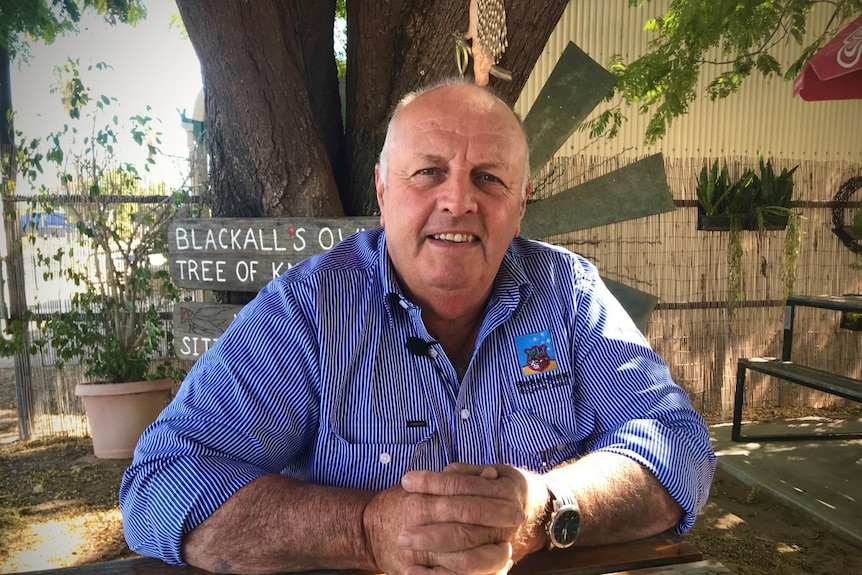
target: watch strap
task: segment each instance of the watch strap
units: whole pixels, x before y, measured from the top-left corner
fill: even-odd
[[[578,508],[578,504],[576,499],[568,487],[552,480],[545,479],[545,483],[550,494],[551,506],[551,512],[554,512],[562,507],[566,505],[572,505]]]
[[[575,512],[579,513],[579,508],[577,500],[568,487],[563,484],[545,478],[545,484],[549,494],[548,506],[546,515],[545,530],[548,537],[548,550],[557,549],[561,547],[554,543],[554,537],[552,532],[558,512],[565,509],[571,510],[573,508]]]

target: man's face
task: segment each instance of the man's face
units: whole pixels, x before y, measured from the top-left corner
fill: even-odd
[[[386,228],[388,252],[404,288],[422,300],[442,296],[487,297],[509,243],[519,232],[529,189],[523,189],[527,149],[524,136],[516,118],[504,104],[486,92],[470,85],[457,85],[435,89],[410,102],[395,118],[389,133],[384,166],[386,173],[376,172],[377,197],[381,212],[381,225]]]

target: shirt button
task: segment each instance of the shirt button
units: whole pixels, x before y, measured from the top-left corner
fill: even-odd
[[[379,458],[379,462],[384,465],[389,464],[391,461],[391,455],[388,453],[384,452],[380,454]]]
[[[466,420],[470,418],[471,416],[469,409],[465,408],[460,411],[460,416],[462,420]]]

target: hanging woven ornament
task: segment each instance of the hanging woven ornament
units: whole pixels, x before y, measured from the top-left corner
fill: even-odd
[[[508,46],[505,7],[503,0],[478,0],[470,4],[477,3],[477,20],[476,35],[484,52],[492,57],[493,63],[497,64]]]
[[[475,84],[483,86],[489,83],[489,74],[504,80],[511,80],[511,73],[496,65],[508,45],[504,0],[470,0],[469,9],[469,27],[465,36],[455,32],[456,46],[456,60],[460,74],[464,75],[471,53],[473,58],[473,68]],[[467,45],[466,40],[471,40],[471,47]]]

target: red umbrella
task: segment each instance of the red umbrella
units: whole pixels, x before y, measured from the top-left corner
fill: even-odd
[[[823,100],[862,99],[862,14],[810,58],[794,81],[793,94],[798,94],[806,101]]]

